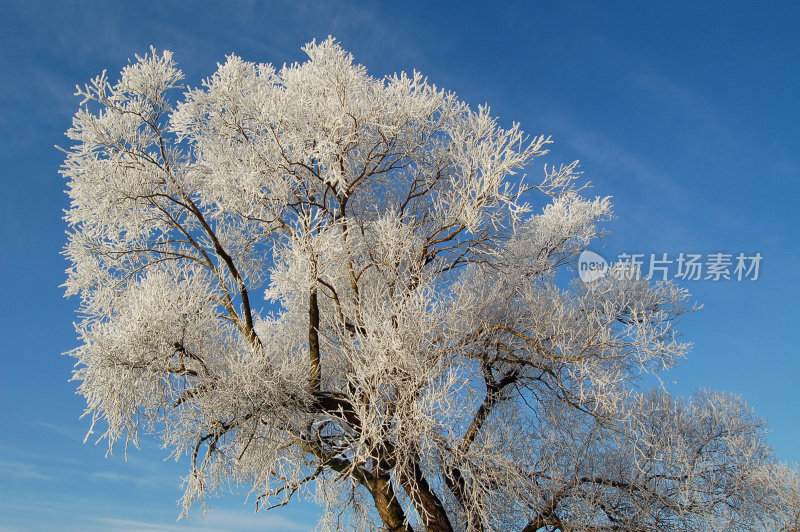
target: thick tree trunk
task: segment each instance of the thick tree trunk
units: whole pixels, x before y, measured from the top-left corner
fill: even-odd
[[[309,329],[308,333],[309,343],[310,367],[309,388],[312,393],[320,391],[321,379],[320,356],[319,333],[319,323],[320,319],[317,292],[316,288],[312,288],[309,297]]]
[[[465,532],[483,532],[484,529],[480,514],[473,508],[469,504],[467,500],[467,483],[462,474],[459,468],[453,467],[445,469],[444,480],[448,488],[453,494],[460,505],[469,518]]]
[[[374,504],[384,525],[389,532],[414,532],[411,526],[404,523],[405,519],[405,515],[402,507],[397,500],[391,480],[388,476],[383,476],[375,479],[374,487],[372,493]]]
[[[450,522],[449,517],[437,495],[434,492],[423,475],[421,470],[415,465],[409,475],[404,474],[400,476],[400,482],[404,490],[411,499],[426,528],[427,532],[453,532],[453,528]]]

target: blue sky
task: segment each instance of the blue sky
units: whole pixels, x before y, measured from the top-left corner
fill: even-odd
[[[416,69],[474,106],[487,102],[505,125],[518,120],[527,132],[551,134],[556,142],[547,163],[579,160],[597,195],[613,195],[617,220],[607,226],[613,233],[595,250],[610,258],[619,253],[727,253],[762,254],[758,281],[683,281],[704,309],[685,318],[680,327],[695,348],[681,367],[664,375],[670,389],[683,395],[701,387],[738,393],[772,426],[770,441],[783,460],[800,462],[798,313],[800,249],[797,233],[800,166],[800,8],[797,3],[691,2],[650,3],[508,2],[501,9],[487,2],[427,3],[239,2],[23,2],[3,0],[0,21],[0,180],[0,268],[3,303],[0,307],[0,531],[309,530],[315,521],[315,508],[307,504],[256,516],[240,494],[211,500],[207,519],[176,522],[183,465],[168,460],[155,441],[105,459],[105,445],[82,444],[89,421],[79,419],[84,405],[69,380],[73,360],[59,354],[77,345],[72,323],[77,302],[62,298],[65,263],[59,253],[64,241],[65,184],[57,172],[63,155],[52,147],[67,142],[63,135],[78,104],[73,88],[106,68],[112,75],[151,45],[173,51],[190,84],[197,85],[231,51],[249,60],[279,64],[303,59],[301,45],[333,34],[375,76]]]

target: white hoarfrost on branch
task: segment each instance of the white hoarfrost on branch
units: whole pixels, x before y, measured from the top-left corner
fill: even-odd
[[[505,130],[484,106],[475,110],[415,72],[375,79],[332,39],[305,46],[309,61],[278,68],[230,56],[200,88],[186,90],[170,53],[152,51],[126,67],[115,84],[102,74],[77,92],[84,100],[67,135],[72,142],[63,167],[70,193],[67,294],[81,296],[76,378],[93,424],[111,448],[120,440],[137,443],[141,432],[157,434],[175,455],[191,457],[191,470],[185,480],[184,510],[230,484],[251,488],[259,509],[289,503],[295,496],[314,496],[324,509],[321,530],[537,531],[789,530],[798,517],[798,472],[777,462],[766,443],[763,422],[735,397],[704,392],[687,401],[640,388],[641,377],[673,366],[688,349],[676,340],[673,324],[688,309],[686,292],[672,285],[614,276],[568,285],[558,273],[573,268],[579,254],[601,235],[598,224],[612,215],[609,198],[583,198],[576,164],[546,169],[540,182],[516,177],[547,149],[549,137],[527,137],[516,124]]]

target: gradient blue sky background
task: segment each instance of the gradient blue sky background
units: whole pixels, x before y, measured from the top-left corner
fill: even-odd
[[[0,531],[310,530],[317,510],[307,504],[256,516],[241,495],[212,499],[207,519],[176,522],[183,464],[170,462],[154,440],[145,441],[142,449],[104,459],[104,446],[81,443],[89,421],[79,420],[84,404],[69,379],[73,361],[59,354],[77,345],[72,323],[77,302],[61,298],[65,264],[59,252],[64,242],[65,183],[57,173],[63,155],[52,147],[67,144],[64,133],[78,104],[73,88],[106,68],[114,76],[134,55],[154,46],[173,50],[189,84],[196,85],[233,51],[247,60],[280,63],[302,60],[301,45],[333,34],[375,76],[416,69],[475,106],[487,101],[504,124],[519,120],[527,132],[552,134],[556,142],[547,163],[579,160],[597,195],[613,195],[618,219],[607,226],[613,233],[597,251],[609,257],[619,252],[763,254],[758,281],[684,282],[704,309],[683,319],[682,329],[696,347],[681,367],[665,375],[670,390],[683,395],[701,387],[738,393],[772,426],[771,442],[784,461],[800,462],[798,324],[800,241],[797,236],[800,189],[800,3],[678,2],[667,3],[567,2],[450,3],[226,2],[24,2],[3,0],[0,4],[0,278],[2,298],[0,318]]]

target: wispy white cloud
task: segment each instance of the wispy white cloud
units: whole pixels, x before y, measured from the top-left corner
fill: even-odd
[[[649,191],[661,194],[675,195],[679,190],[678,181],[658,167],[656,163],[647,159],[644,155],[629,148],[620,140],[607,131],[599,131],[572,117],[568,111],[561,109],[551,111],[546,120],[554,130],[555,140],[559,145],[562,141],[570,154],[574,154],[586,164],[594,168],[595,172],[603,172],[603,183],[611,183],[611,189],[623,184],[635,183],[637,187],[645,186]],[[586,177],[593,181],[593,173]]]
[[[73,441],[83,441],[83,435],[80,434],[80,429],[76,429],[74,426],[70,427],[42,421],[35,420],[30,422],[33,425],[44,428],[53,433]]]
[[[265,513],[255,514],[222,510],[224,511],[211,511],[203,518],[189,521],[183,520],[170,525],[159,522],[140,520],[133,520],[105,517],[96,517],[92,520],[105,527],[103,529],[112,529],[118,532],[184,532],[189,529],[201,532],[210,531],[224,532],[229,531],[245,532],[252,531],[277,530],[289,532],[296,531],[307,531],[308,527],[284,517]]]
[[[118,532],[130,532],[153,531],[164,532],[185,531],[186,527],[177,524],[173,525],[167,525],[160,523],[135,520],[130,520],[105,517],[94,517],[92,520],[100,524],[106,529],[112,529]]]
[[[50,476],[40,471],[38,467],[30,463],[22,462],[0,461],[0,476],[7,478],[41,480],[46,481],[51,479]]]
[[[687,175],[672,175],[662,166],[660,161],[649,158],[647,154],[627,145],[625,139],[615,136],[613,132],[596,129],[562,109],[554,110],[546,119],[553,129],[557,148],[581,160],[586,179],[592,182],[595,188],[590,189],[586,194],[612,195],[616,213],[621,219],[613,224],[613,233],[631,231],[639,241],[646,241],[650,245],[667,249],[681,243],[690,242],[695,228],[683,222],[692,206],[687,189]]]
[[[646,66],[639,69],[632,70],[627,76],[632,86],[637,87],[645,92],[648,98],[656,102],[665,109],[674,113],[684,121],[690,128],[683,133],[689,138],[702,134],[703,144],[706,149],[716,144],[741,143],[743,134],[747,135],[748,131],[739,131],[734,122],[732,117],[722,112],[714,102],[689,87],[670,78],[651,66]]]
[[[307,531],[308,527],[282,516],[273,514],[266,512],[257,513],[248,511],[244,509],[240,512],[228,510],[214,511],[209,512],[202,521],[192,521],[198,524],[202,523],[210,530],[234,529],[238,531],[251,531],[275,530],[296,531]]]
[[[572,128],[572,133],[568,136],[567,144],[592,164],[600,166],[610,177],[627,181],[634,181],[641,185],[646,185],[651,191],[654,187],[660,192],[672,194],[677,190],[677,185],[672,178],[659,169],[656,165],[640,154],[627,148],[608,134],[592,131],[587,128]]]
[[[99,472],[92,472],[89,477],[94,480],[107,481],[128,483],[132,483],[142,485],[156,485],[156,479],[150,477],[121,474],[105,471],[101,471]]]

